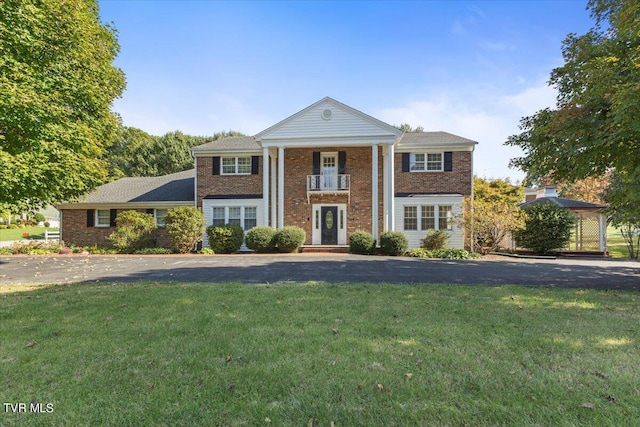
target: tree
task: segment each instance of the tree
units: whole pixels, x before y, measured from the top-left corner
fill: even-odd
[[[534,251],[543,254],[562,248],[569,242],[571,235],[571,231],[575,223],[575,216],[567,209],[550,202],[536,203],[527,206],[523,209],[525,213],[525,228],[514,231],[514,237],[520,246]]]
[[[609,216],[610,223],[619,228],[627,246],[631,258],[638,259],[640,255],[640,187],[639,180],[633,180],[625,182],[623,177],[618,175],[614,175],[611,180],[611,184],[605,192],[603,196],[608,205],[606,211]]]
[[[408,123],[404,123],[399,126],[394,126],[403,132],[407,133],[416,132],[424,132],[424,128],[422,126],[418,126],[414,128],[409,124]]]
[[[549,83],[559,91],[556,109],[545,109],[521,120],[520,127],[522,133],[508,137],[506,144],[523,148],[524,156],[512,159],[511,165],[526,171],[528,182],[534,182],[546,175],[556,182],[571,182],[588,177],[601,177],[613,170],[617,173],[628,178],[624,182],[635,186],[640,180],[640,93],[640,4],[635,0],[589,0],[588,7],[597,24],[587,34],[580,36],[569,34],[564,41],[562,50],[565,64],[552,71]]]
[[[475,176],[474,181],[474,194],[473,209],[471,209],[471,199],[466,199],[465,204],[466,215],[462,218],[462,223],[469,236],[473,230],[472,249],[491,250],[498,248],[501,242],[512,232],[524,226],[524,217],[518,205],[524,200],[523,188],[512,184],[507,180],[486,180]]]
[[[30,210],[52,203],[79,197],[103,183],[107,177],[107,164],[101,157],[105,149],[114,139],[119,120],[110,110],[113,100],[121,95],[125,86],[124,73],[112,64],[119,51],[115,30],[111,26],[100,24],[97,1],[93,0],[3,0],[0,5],[0,121],[0,204],[15,211]]]
[[[204,215],[200,210],[192,206],[184,206],[170,209],[165,217],[165,227],[168,235],[171,240],[173,248],[180,253],[188,253],[194,249],[195,245],[201,241],[204,230]]]

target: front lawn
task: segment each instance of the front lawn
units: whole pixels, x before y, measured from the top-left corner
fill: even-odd
[[[639,293],[508,287],[456,286],[452,285],[288,284],[267,285],[150,283],[136,284],[108,284],[58,286],[23,292],[4,292],[0,298],[0,354],[1,402],[39,404],[46,413],[12,413],[5,408],[0,415],[0,425],[26,425],[325,426],[426,425],[609,426],[634,425],[640,418],[640,333]]]
[[[45,239],[45,230],[54,231],[59,231],[59,228],[47,228],[37,226],[39,227],[31,227],[12,229],[0,229],[0,241],[6,241],[23,240],[23,233],[29,233],[28,239]]]

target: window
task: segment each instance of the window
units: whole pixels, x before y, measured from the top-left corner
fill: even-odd
[[[452,230],[452,206],[439,206],[439,230]]]
[[[95,225],[97,227],[109,227],[110,225],[110,210],[96,210]]]
[[[231,175],[235,174],[246,175],[251,174],[252,170],[252,166],[251,157],[224,157],[221,159],[222,163],[222,175]]]
[[[321,188],[326,189],[332,189],[337,188],[337,176],[338,172],[337,163],[337,153],[322,153],[321,182]]]
[[[404,230],[418,230],[417,206],[404,206]]]
[[[435,229],[435,206],[421,206],[421,230]]]
[[[414,172],[435,171],[443,171],[443,153],[410,153],[410,171]]]
[[[167,213],[167,209],[156,209],[155,208],[154,213],[156,224],[159,227],[164,227],[165,225],[165,217]]]
[[[225,208],[223,207],[213,207],[212,225],[216,226],[225,224]]]
[[[213,207],[212,218],[212,225],[216,226],[219,225],[232,224],[240,226],[246,231],[256,226],[257,224],[257,207],[253,206],[248,207],[240,206],[228,206],[224,207],[220,206],[221,207]]]

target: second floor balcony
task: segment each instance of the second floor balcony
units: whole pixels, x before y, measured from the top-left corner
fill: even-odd
[[[349,195],[350,191],[350,174],[332,174],[326,175],[307,175],[307,194],[309,199],[311,194],[345,194]]]

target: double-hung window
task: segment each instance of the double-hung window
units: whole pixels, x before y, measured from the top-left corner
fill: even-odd
[[[404,230],[418,230],[417,206],[404,206]]]
[[[95,213],[95,226],[98,227],[109,227],[110,225],[110,210],[106,209],[108,210],[96,210]]]
[[[253,206],[218,206],[212,208],[212,225],[216,226],[220,225],[231,224],[241,226],[246,232],[257,225],[257,207]]]
[[[224,157],[221,159],[222,163],[222,175],[247,175],[251,174],[252,169],[251,156],[245,157]]]
[[[421,230],[435,229],[435,206],[426,205],[428,206],[421,206]]]
[[[453,230],[453,213],[451,205],[422,205],[420,206],[404,206],[404,215],[403,222],[405,231],[415,231],[419,230],[424,231],[432,229],[439,230]]]
[[[452,206],[448,206],[440,205],[439,208],[439,230],[452,230]]]
[[[165,225],[165,218],[167,214],[168,209],[156,209],[155,208],[154,213],[156,224],[159,227],[164,227]]]
[[[443,153],[411,153],[410,158],[410,171],[415,172],[421,172],[428,171],[426,172],[442,171],[444,170],[443,165]]]

